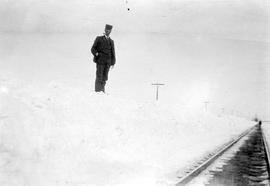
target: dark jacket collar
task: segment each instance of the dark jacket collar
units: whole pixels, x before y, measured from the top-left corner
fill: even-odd
[[[104,41],[110,41],[108,42],[112,43],[112,40],[109,36],[108,40],[107,40],[105,35],[103,35],[102,38]]]
[[[105,39],[109,38],[107,39],[110,40],[110,37],[106,37],[104,34],[103,37]]]

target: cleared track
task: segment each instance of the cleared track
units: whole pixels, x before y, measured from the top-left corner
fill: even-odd
[[[176,186],[189,185],[198,177],[202,177],[203,173],[211,177],[208,181],[201,185],[213,186],[218,185],[222,186],[247,185],[269,185],[269,150],[263,133],[261,129],[260,125],[256,125],[243,133],[238,137],[227,144],[212,156],[205,161],[196,168],[181,178]],[[219,161],[222,162],[226,162],[216,171],[212,171],[208,168]],[[226,161],[222,160],[222,157],[224,160],[223,154],[230,154],[232,148],[238,148],[237,152],[231,153],[232,155],[226,158]]]

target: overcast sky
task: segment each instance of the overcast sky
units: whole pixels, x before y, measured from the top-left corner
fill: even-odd
[[[78,1],[72,0],[60,0],[56,1],[50,0],[1,0],[0,9],[0,19],[1,21],[0,30],[5,31],[31,31],[50,32],[57,31],[68,32],[72,31],[97,32],[106,22],[115,25],[115,30],[119,32],[125,32],[130,31],[135,32],[154,32],[177,33],[181,32],[187,34],[201,34],[222,37],[229,37],[252,40],[259,40],[264,41],[269,39],[269,21],[270,3],[266,0],[164,0],[83,0]]]
[[[233,110],[250,115],[257,113],[262,117],[270,119],[270,107],[266,104],[270,102],[269,32],[270,26],[270,2],[265,0],[109,0],[0,0],[0,31],[4,34],[18,34],[14,36],[1,36],[0,51],[1,63],[5,69],[23,77],[36,74],[37,79],[47,79],[57,78],[71,79],[80,74],[85,78],[91,71],[90,78],[94,78],[94,65],[89,62],[91,57],[89,50],[96,35],[102,34],[105,23],[114,25],[112,37],[115,41],[117,51],[117,66],[110,75],[109,86],[110,91],[122,95],[127,94],[134,98],[138,97],[150,99],[150,95],[154,97],[154,91],[150,84],[154,81],[160,81],[166,83],[166,87],[161,88],[161,96],[172,99],[197,103],[203,105],[203,101],[208,100],[217,108],[227,107],[228,112]],[[43,33],[40,37],[33,33]],[[48,32],[51,37],[44,37]],[[67,37],[66,33],[74,33]],[[58,35],[52,36],[53,32]]]

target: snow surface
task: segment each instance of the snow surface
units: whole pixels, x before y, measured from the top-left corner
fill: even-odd
[[[0,185],[7,186],[59,186],[66,185],[79,186],[83,185],[92,186],[165,186],[176,185],[179,175],[207,153],[235,137],[255,123],[242,118],[226,115],[217,115],[192,109],[185,105],[169,104],[158,102],[139,102],[101,93],[96,93],[81,87],[71,87],[63,83],[53,82],[46,85],[38,85],[1,77],[0,83]]]

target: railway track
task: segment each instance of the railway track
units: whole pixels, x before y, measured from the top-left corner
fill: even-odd
[[[212,156],[205,161],[196,168],[184,176],[180,179],[176,186],[184,186],[182,185],[191,186],[245,186],[254,185],[258,186],[270,185],[270,181],[269,174],[270,170],[269,165],[269,159],[270,155],[267,143],[260,125],[256,125],[243,133],[238,137],[227,144]]]

